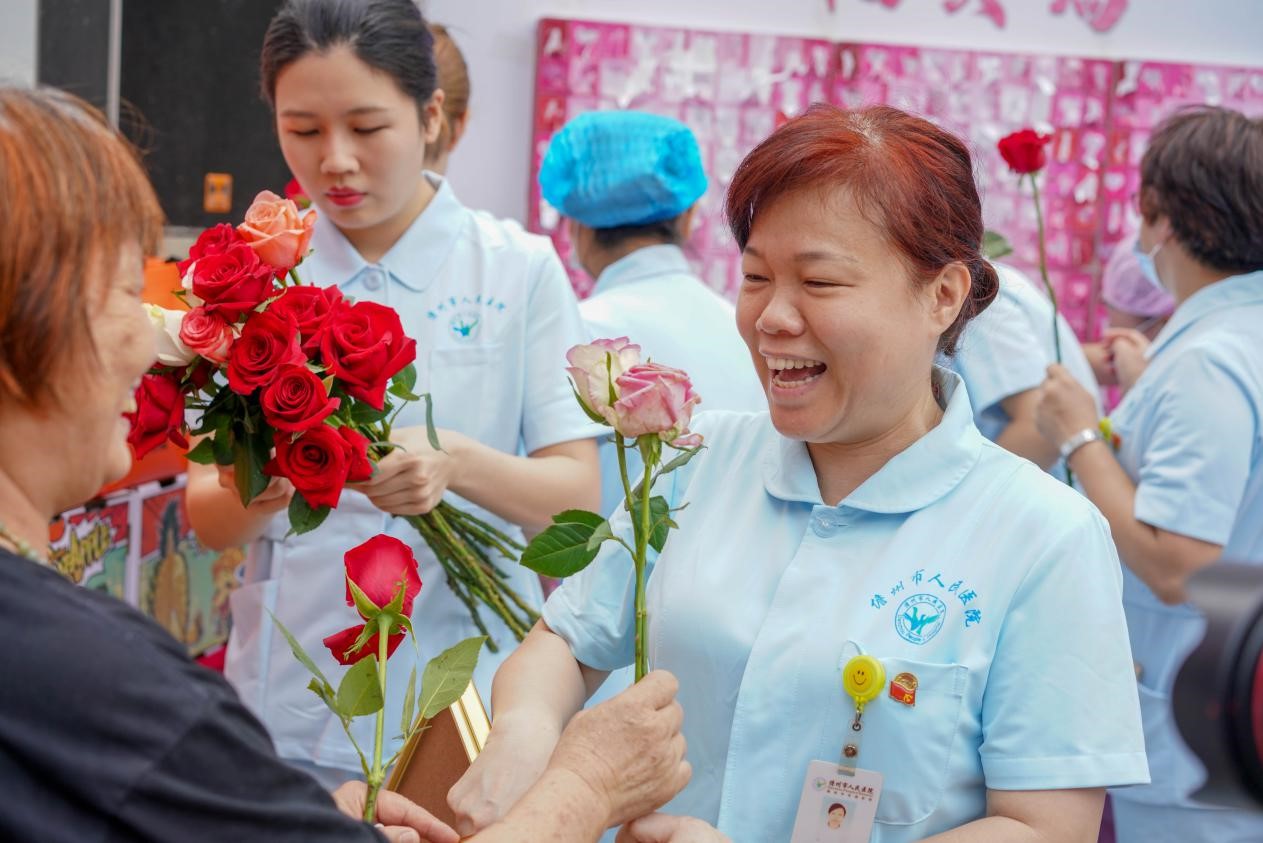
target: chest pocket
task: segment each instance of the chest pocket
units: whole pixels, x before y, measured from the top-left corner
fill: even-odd
[[[430,390],[433,400],[436,425],[460,431],[483,443],[499,447],[495,433],[504,422],[503,413],[514,414],[514,422],[520,422],[520,409],[502,406],[508,397],[502,383],[504,374],[509,367],[516,367],[516,363],[506,360],[504,344],[496,344],[434,349],[429,354],[430,374]],[[409,420],[408,424],[424,424],[424,415],[414,420]]]
[[[964,665],[927,663],[886,657],[883,661],[887,686],[901,673],[911,673],[917,680],[915,705],[902,704],[886,694],[866,707],[862,721],[863,725],[860,766],[883,773],[883,788],[876,815],[877,823],[892,825],[910,825],[923,821],[939,806],[946,783],[950,758],[958,748],[961,713],[969,670]]]

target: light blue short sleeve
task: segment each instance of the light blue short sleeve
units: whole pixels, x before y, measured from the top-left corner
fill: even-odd
[[[1000,631],[983,698],[981,759],[987,788],[1002,790],[1085,788],[1144,783],[1149,781],[1134,670],[1121,600],[1121,569],[1106,522],[1094,510],[1089,516],[1076,506],[1076,512],[1049,512],[1048,516],[1074,525],[1047,548],[1016,591]]]
[[[1228,542],[1249,478],[1250,456],[1259,433],[1247,389],[1221,355],[1191,349],[1183,353],[1163,371],[1163,385],[1147,398],[1147,410],[1137,427],[1142,442],[1134,514],[1138,520],[1158,528],[1222,546]]]
[[[1009,418],[999,404],[1006,398],[1038,387],[1043,383],[1049,359],[1037,346],[1037,336],[1029,323],[1027,315],[1003,290],[987,309],[968,324],[955,355],[946,364],[963,378],[974,413],[975,422],[985,437],[994,440],[1008,424]]]
[[[526,453],[563,442],[600,436],[606,430],[588,420],[576,402],[566,375],[566,352],[574,345],[588,342],[589,338],[579,314],[578,305],[566,274],[554,251],[550,247],[538,249],[531,259],[536,264],[528,299],[524,358],[521,362],[524,380],[524,403],[522,438]]]

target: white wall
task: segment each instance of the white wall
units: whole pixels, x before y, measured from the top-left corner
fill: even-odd
[[[20,82],[32,85],[36,79],[37,63],[37,20],[38,0],[0,0],[0,82]]]
[[[1059,17],[1048,14],[1054,0],[1001,0],[1009,18],[1003,30],[975,12],[980,0],[970,0],[962,11],[949,15],[941,0],[904,0],[892,10],[876,0],[836,0],[837,13],[829,13],[827,0],[421,0],[427,17],[450,26],[470,65],[472,86],[471,121],[466,138],[453,157],[449,175],[465,203],[520,220],[525,218],[529,156],[528,140],[532,117],[536,23],[543,17],[592,19],[667,26],[819,37],[832,39],[1119,58],[1136,58],[1263,66],[1263,0],[1132,0],[1112,32],[1097,34],[1072,9]]]

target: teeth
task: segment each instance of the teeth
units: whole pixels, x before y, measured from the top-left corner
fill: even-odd
[[[823,365],[821,361],[803,359],[767,357],[766,360],[769,369],[776,370],[782,370],[806,368]]]

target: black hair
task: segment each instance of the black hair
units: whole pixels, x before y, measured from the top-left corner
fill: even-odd
[[[603,249],[615,248],[630,240],[647,238],[658,240],[665,244],[681,246],[685,239],[682,225],[684,213],[672,218],[642,225],[629,225],[605,228],[593,228],[595,243]]]
[[[288,0],[268,25],[260,55],[261,94],[274,108],[277,77],[284,68],[310,52],[322,52],[341,45],[349,46],[358,58],[371,67],[389,75],[404,92],[416,101],[419,111],[428,103],[437,87],[437,72],[433,54],[433,35],[413,0]]]
[[[829,814],[838,809],[841,809],[846,815],[847,810],[844,804],[840,803],[833,803],[829,808],[826,813]]]

